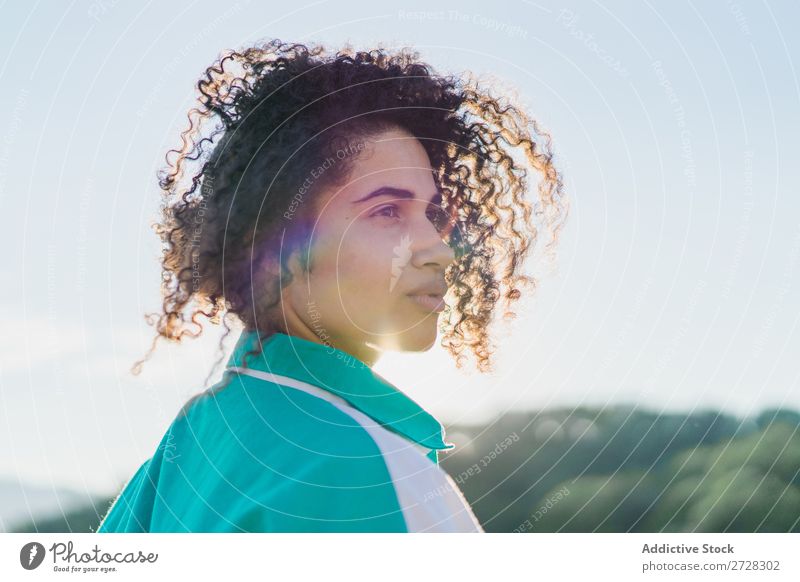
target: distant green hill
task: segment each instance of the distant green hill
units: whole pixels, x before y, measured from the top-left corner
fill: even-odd
[[[461,487],[487,532],[594,532],[704,531],[709,532],[800,531],[800,413],[789,410],[766,410],[754,418],[744,420],[710,411],[687,414],[659,414],[630,407],[599,409],[554,410],[533,415],[510,414],[487,426],[451,426],[447,435],[460,433],[458,447],[441,462]],[[510,435],[517,435],[519,440],[498,454],[490,454]]]
[[[94,504],[81,508],[66,512],[62,515],[52,516],[16,527],[11,531],[33,533],[81,533],[94,532],[114,498],[96,499]]]

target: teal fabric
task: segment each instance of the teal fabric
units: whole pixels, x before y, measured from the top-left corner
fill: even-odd
[[[226,370],[221,381],[185,406],[164,435],[156,452],[141,465],[115,500],[97,532],[408,532],[387,466],[375,441],[351,416],[317,396],[260,379]],[[437,451],[455,447],[445,442],[442,424],[406,395],[359,360],[335,348],[278,332],[263,341],[263,354],[244,356],[261,341],[256,331],[245,331],[239,339],[227,367],[245,367],[301,380],[334,393],[388,429],[432,450],[427,458],[438,463]]]

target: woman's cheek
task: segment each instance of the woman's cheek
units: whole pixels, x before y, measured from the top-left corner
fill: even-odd
[[[386,303],[389,298],[390,290],[390,281],[392,266],[391,251],[373,242],[365,241],[356,245],[349,245],[347,249],[342,249],[339,255],[339,264],[340,282],[344,296],[345,288],[349,297],[354,298],[352,302],[362,310],[370,310]]]

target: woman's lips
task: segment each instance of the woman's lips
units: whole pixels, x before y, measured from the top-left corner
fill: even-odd
[[[437,312],[443,311],[445,304],[442,296],[440,295],[416,294],[418,295],[408,295],[415,303],[428,311]]]

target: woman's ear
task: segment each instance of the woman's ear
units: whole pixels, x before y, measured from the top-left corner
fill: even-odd
[[[313,247],[312,243],[313,225],[310,218],[304,215],[294,227],[291,232],[283,239],[289,242],[284,248],[284,262],[295,277],[305,277],[311,274],[313,266]]]
[[[275,278],[280,277],[282,286],[298,280],[304,283],[311,273],[312,261],[310,241],[306,240],[303,244],[296,245],[290,248],[286,247],[282,250],[280,258],[274,256],[265,260],[267,271],[274,273]]]
[[[311,274],[313,265],[312,256],[312,248],[309,239],[306,242],[294,251],[291,257],[293,267],[298,267],[303,275],[307,276]]]

